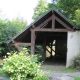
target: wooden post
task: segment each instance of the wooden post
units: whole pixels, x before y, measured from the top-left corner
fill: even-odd
[[[55,58],[57,55],[57,40],[56,38],[55,49]]]
[[[46,55],[46,37],[44,33],[44,44],[43,49],[44,47],[43,57],[43,61],[45,61]]]
[[[35,47],[35,31],[31,30],[31,55],[34,55]]]
[[[56,28],[55,27],[55,13],[52,12],[52,29]]]
[[[52,54],[53,42],[51,42],[51,57],[52,55]]]

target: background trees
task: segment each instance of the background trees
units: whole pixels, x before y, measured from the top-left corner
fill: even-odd
[[[74,19],[75,13],[76,10],[79,9],[80,1],[78,0],[57,0],[57,4],[55,5],[57,5],[57,9],[69,19],[72,19],[70,20]],[[53,0],[53,1],[54,1],[55,0]]]
[[[0,19],[0,55],[2,55],[6,53],[7,50],[8,52],[11,48],[11,46],[7,46],[6,42],[20,32],[27,26],[27,23],[24,21],[18,18],[16,18],[16,19],[11,21],[5,20]]]
[[[47,12],[48,8],[48,2],[47,4],[46,0],[39,0],[38,4],[37,5],[34,9],[34,14],[32,18],[35,20],[36,19],[44,13]]]
[[[75,24],[79,27],[80,27],[80,9],[77,9],[75,12],[75,19],[72,21],[76,23]]]
[[[36,16],[37,19],[40,16],[44,13],[49,10],[49,9],[54,8],[63,14],[63,15],[65,15],[69,20],[73,21],[74,23],[79,26],[80,25],[79,22],[80,22],[80,17],[79,17],[79,14],[80,14],[79,10],[80,10],[80,0],[52,0],[52,3],[45,2],[45,0],[39,0],[38,5],[35,8],[34,10],[33,18],[35,20],[35,17],[34,16]],[[45,3],[45,4],[44,3]],[[37,15],[37,16],[36,15]]]

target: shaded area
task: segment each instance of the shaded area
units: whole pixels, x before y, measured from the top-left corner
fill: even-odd
[[[55,69],[61,68],[65,68],[66,66],[66,57],[61,56],[57,56],[55,57],[54,55],[53,57],[47,58],[44,62],[42,66],[44,67],[42,68],[57,68]]]

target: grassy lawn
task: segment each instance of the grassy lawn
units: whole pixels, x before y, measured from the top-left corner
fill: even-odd
[[[76,72],[79,71],[74,68],[61,68],[60,71],[65,72]]]
[[[75,80],[80,80],[80,77],[76,77]]]
[[[67,72],[71,73],[79,71],[74,68],[57,68],[59,69],[55,68],[41,68],[41,70],[43,70],[53,72],[51,71],[58,72],[62,72],[69,73]]]

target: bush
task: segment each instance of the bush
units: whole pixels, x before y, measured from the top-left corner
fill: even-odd
[[[14,52],[8,53],[9,56],[4,59],[3,67],[0,69],[2,73],[8,77],[10,77],[11,80],[47,80],[47,77],[45,77],[43,72],[40,70],[41,64],[42,63],[38,62],[38,60],[37,55],[28,55],[26,51],[24,50],[25,51],[18,52]]]
[[[75,58],[74,63],[74,67],[79,70],[80,70],[80,56],[79,56]]]

